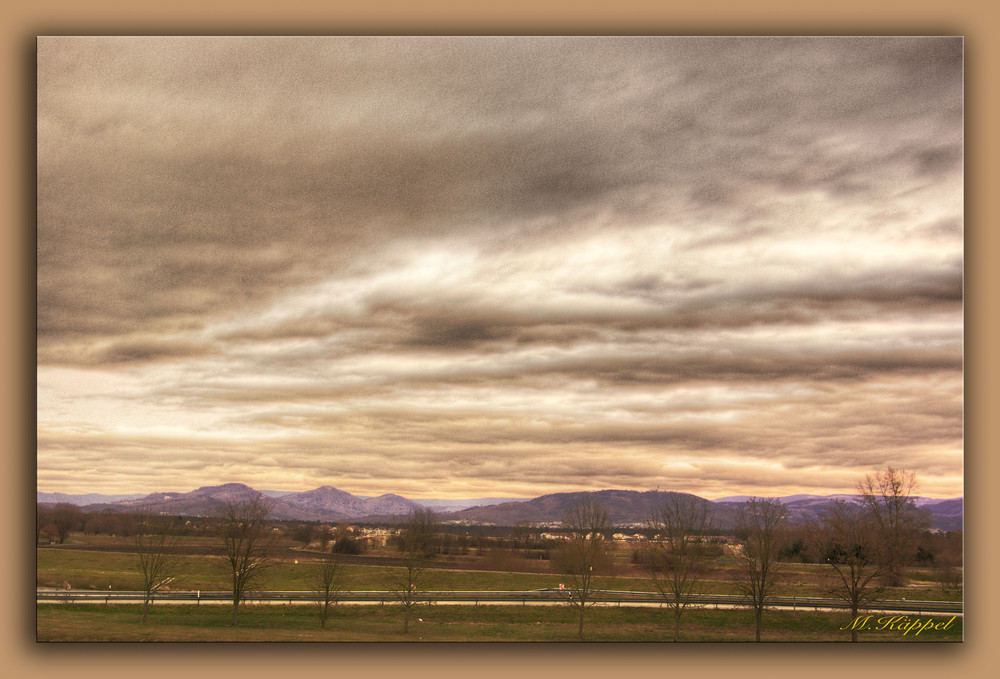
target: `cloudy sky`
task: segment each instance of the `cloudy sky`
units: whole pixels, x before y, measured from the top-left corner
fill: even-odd
[[[531,497],[549,492],[611,488],[681,490],[706,496],[852,492],[860,477],[888,464],[916,471],[923,496],[950,497],[963,494],[963,135],[962,40],[954,38],[794,39],[600,38],[59,38],[38,40],[38,490],[142,494],[239,481],[257,488],[301,491],[328,484],[363,496],[391,492],[414,498]]]

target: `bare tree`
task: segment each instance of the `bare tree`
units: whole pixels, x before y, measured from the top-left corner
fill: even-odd
[[[264,569],[270,565],[274,539],[274,535],[269,523],[272,501],[265,496],[258,496],[248,500],[224,504],[216,514],[217,532],[222,541],[222,547],[227,569],[231,575],[232,591],[232,625],[237,627],[240,603],[253,586],[257,585]]]
[[[432,510],[422,507],[411,512],[399,535],[399,547],[402,554],[402,567],[387,568],[386,573],[390,583],[390,588],[396,598],[404,608],[404,633],[408,633],[411,610],[417,603],[420,592],[424,585],[424,575],[428,564],[435,554],[436,519]]]
[[[738,590],[748,598],[754,612],[756,629],[755,638],[758,643],[761,639],[762,616],[767,600],[775,585],[774,568],[777,560],[779,533],[784,521],[786,512],[784,506],[776,499],[751,498],[736,511],[736,534],[743,542],[739,557],[741,568],[741,576],[737,584]]]
[[[53,508],[51,515],[51,521],[57,530],[58,540],[58,544],[63,544],[73,530],[77,530],[82,522],[83,514],[79,507],[75,505],[67,503],[58,503]]]
[[[40,540],[42,532],[51,524],[52,512],[51,507],[38,503],[36,511],[36,546]]]
[[[331,607],[337,604],[346,588],[347,575],[343,564],[335,561],[332,555],[320,563],[313,577],[313,591],[317,596],[317,600],[321,627],[324,628],[331,612]]]
[[[904,582],[903,572],[914,549],[916,537],[920,531],[926,529],[929,523],[928,515],[916,507],[912,495],[917,487],[916,477],[912,472],[887,466],[885,470],[868,475],[857,485],[861,500],[878,531],[880,542],[879,556],[886,584],[896,586]]]
[[[821,538],[822,542],[821,551],[823,558],[833,569],[835,574],[834,584],[828,589],[828,593],[846,602],[851,608],[852,620],[857,620],[859,613],[878,597],[882,590],[877,581],[884,573],[878,556],[879,546],[879,534],[869,515],[861,507],[838,500],[822,517],[825,530]],[[851,630],[851,641],[857,642],[857,630],[853,624]]]
[[[649,523],[650,540],[647,544],[649,573],[656,589],[674,611],[674,642],[678,641],[681,615],[691,600],[696,586],[704,575],[708,552],[705,540],[710,528],[710,523],[707,502],[695,496],[675,493],[670,495],[664,504],[654,511]]]
[[[142,623],[147,623],[148,611],[156,593],[166,588],[179,572],[181,563],[178,551],[179,537],[169,534],[170,522],[168,518],[152,514],[139,510],[131,515],[127,524],[132,533],[133,543],[138,559],[143,578],[144,596],[143,614]]]
[[[526,521],[519,521],[514,524],[512,532],[515,543],[515,549],[520,549],[522,553],[526,558],[529,554],[529,544],[532,537],[536,531],[536,527],[532,522]]]
[[[609,522],[607,510],[589,494],[584,496],[568,510],[563,520],[564,526],[569,533],[568,539],[553,552],[552,559],[553,563],[559,571],[566,574],[570,582],[568,590],[571,602],[579,609],[578,638],[583,639],[584,614],[587,607],[593,603],[595,592],[592,580],[606,562],[606,536],[611,527]]]
[[[944,555],[937,560],[938,574],[939,582],[942,590],[947,590],[961,587],[962,581],[962,569],[959,561],[950,555]]]
[[[309,545],[313,540],[317,533],[317,527],[310,523],[304,523],[295,527],[292,532],[292,536],[295,540],[303,542],[303,548],[308,548]]]

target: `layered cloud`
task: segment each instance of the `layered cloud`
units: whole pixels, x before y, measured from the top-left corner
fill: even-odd
[[[849,491],[857,476],[887,463],[914,469],[929,495],[962,493],[962,42],[956,39],[438,38],[43,38],[38,43],[38,196],[39,485],[45,490],[131,492],[231,481],[303,490],[327,483],[357,492],[466,497],[605,487],[664,488],[714,494]]]

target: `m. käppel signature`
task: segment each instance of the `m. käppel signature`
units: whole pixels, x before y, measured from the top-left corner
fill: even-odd
[[[925,631],[942,631],[950,628],[958,616],[954,616],[945,621],[936,620],[932,618],[924,619],[901,615],[876,617],[872,615],[858,616],[848,625],[839,629],[844,630],[889,631],[901,632],[904,636],[911,633],[915,636]]]

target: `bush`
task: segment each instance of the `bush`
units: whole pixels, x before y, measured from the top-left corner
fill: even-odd
[[[351,555],[359,555],[362,551],[361,547],[357,540],[346,536],[342,536],[335,541],[332,549],[333,553]]]

